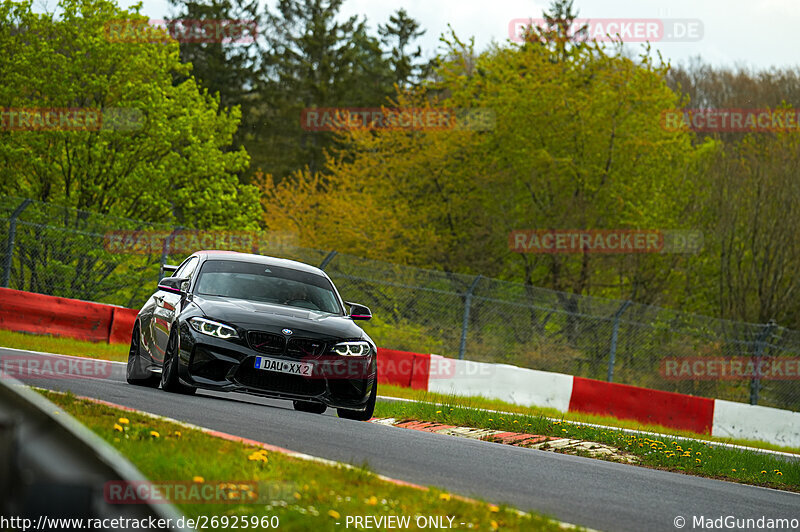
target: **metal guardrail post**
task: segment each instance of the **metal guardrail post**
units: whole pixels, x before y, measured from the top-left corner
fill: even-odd
[[[614,321],[612,330],[607,377],[607,382],[613,382],[614,370],[617,346],[619,324],[621,316],[632,303],[630,300],[626,300],[618,310],[614,313]]]
[[[9,220],[9,230],[6,248],[5,260],[2,286],[6,288],[9,287],[12,264],[17,222],[18,218],[21,214],[33,201],[29,199],[24,199],[20,205],[14,210]]]
[[[756,348],[754,357],[755,361],[754,365],[755,369],[755,376],[751,379],[750,394],[750,405],[757,405],[759,397],[759,393],[761,388],[760,381],[760,362],[763,356],[763,353],[766,341],[778,323],[771,319],[768,323],[763,325],[763,328],[756,341]]]
[[[338,252],[334,250],[328,253],[328,254],[322,262],[319,267],[323,271],[327,265],[333,260],[338,253]]]
[[[482,275],[478,275],[473,281],[465,294],[465,308],[462,321],[462,328],[458,360],[463,360],[465,355],[468,323],[468,321],[470,312],[471,302],[475,288],[482,277]]]

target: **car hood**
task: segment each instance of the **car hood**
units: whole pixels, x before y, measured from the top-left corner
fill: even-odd
[[[364,331],[349,318],[311,310],[233,298],[212,296],[195,296],[193,301],[209,319],[215,319],[252,330],[276,331],[285,328],[292,329],[295,335],[316,337],[323,336],[342,338],[359,338],[366,337]]]

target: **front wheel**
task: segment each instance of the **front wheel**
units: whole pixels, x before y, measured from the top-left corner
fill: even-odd
[[[323,414],[327,410],[327,406],[325,404],[312,402],[301,401],[293,400],[293,406],[295,410],[305,412],[317,414]]]
[[[377,378],[373,385],[372,390],[369,397],[365,411],[358,411],[339,408],[337,409],[337,413],[340,418],[349,419],[359,421],[367,421],[372,418],[376,402],[377,392]]]
[[[148,372],[148,376],[142,377],[138,376],[138,370],[137,366],[140,360],[140,344],[141,338],[138,319],[134,325],[126,370],[126,380],[128,384],[144,386],[154,388],[158,387],[160,379],[158,375]]]
[[[178,375],[178,353],[179,349],[178,338],[176,331],[177,324],[175,324],[170,335],[164,355],[164,362],[162,368],[161,380],[160,381],[162,390],[169,392],[186,394],[189,395],[196,393],[196,388],[182,384],[179,380]]]

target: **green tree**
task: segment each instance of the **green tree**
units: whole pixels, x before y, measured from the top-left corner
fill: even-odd
[[[543,13],[544,25],[533,24],[527,27],[523,39],[528,45],[544,46],[552,52],[551,61],[567,61],[572,50],[580,50],[585,44],[588,39],[588,26],[584,24],[574,29],[574,22],[578,16],[578,12],[573,10],[574,0],[552,0],[549,10]]]
[[[422,56],[422,48],[418,46],[414,49],[408,50],[409,47],[413,46],[413,42],[425,34],[425,30],[420,29],[420,24],[414,19],[409,16],[405,9],[400,8],[395,14],[391,15],[388,24],[378,26],[378,30],[382,43],[390,48],[391,63],[394,74],[394,83],[402,88],[419,83],[424,73],[425,65],[417,62]]]
[[[335,136],[330,133],[303,130],[300,123],[302,110],[315,107],[374,107],[387,104],[389,98],[395,94],[394,85],[400,75],[394,67],[414,69],[413,63],[397,56],[398,63],[393,63],[381,46],[380,40],[368,32],[366,20],[355,16],[341,21],[339,15],[343,0],[279,0],[275,12],[268,10],[264,16],[267,29],[263,57],[264,87],[259,115],[262,126],[247,146],[254,159],[254,166],[274,175],[279,180],[293,172],[307,167],[313,172],[324,171],[324,151],[335,147]],[[413,40],[417,25],[412,19],[405,17],[399,21],[404,45]]]
[[[62,131],[27,131],[7,130],[0,133],[0,157],[6,169],[2,178],[2,192],[112,215],[206,227],[254,227],[258,205],[254,187],[240,186],[235,175],[246,169],[249,159],[245,150],[228,150],[240,118],[239,110],[220,111],[218,98],[201,92],[193,78],[189,77],[190,67],[179,62],[177,44],[162,33],[147,37],[127,31],[135,24],[141,31],[147,19],[134,11],[124,11],[108,0],[61,0],[56,13],[34,13],[31,2],[3,1],[0,5],[0,47],[3,51],[0,73],[5,81],[0,88],[0,106],[10,108],[76,108],[102,112],[102,127]],[[185,80],[174,85],[173,75],[184,76]]]
[[[194,1],[190,0],[169,0],[170,5],[177,11],[168,21],[179,41],[181,62],[192,64],[191,74],[201,86],[219,97],[221,108],[239,106],[242,112],[242,123],[234,138],[234,146],[241,146],[248,132],[257,128],[257,120],[253,112],[256,106],[259,83],[259,59],[257,38],[261,24],[258,3],[254,1],[223,0]],[[216,33],[205,36],[192,34],[187,28],[207,23],[228,33]],[[176,81],[181,84],[188,76],[180,74]],[[185,34],[187,38],[179,38]]]

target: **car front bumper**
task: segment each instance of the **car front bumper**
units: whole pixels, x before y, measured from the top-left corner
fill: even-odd
[[[377,382],[377,360],[374,351],[364,357],[345,357],[328,354],[316,357],[305,357],[300,359],[282,354],[269,354],[258,352],[250,348],[246,341],[233,341],[220,339],[197,332],[187,325],[182,325],[180,333],[180,356],[179,375],[182,380],[191,386],[222,391],[235,391],[285,399],[320,402],[330,407],[363,410],[367,405],[373,387]],[[259,369],[255,367],[256,357],[264,357],[294,363],[302,362],[313,365],[310,377]]]

